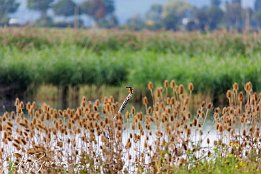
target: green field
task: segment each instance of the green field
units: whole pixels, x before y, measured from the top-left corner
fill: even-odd
[[[254,85],[253,88],[260,92],[261,84],[261,35],[257,33],[248,34],[228,33],[221,31],[213,33],[193,33],[153,32],[145,31],[141,32],[137,32],[114,30],[76,30],[66,29],[62,30],[56,29],[16,28],[2,28],[0,32],[0,84],[3,89],[13,88],[17,90],[26,91],[29,89],[36,89],[41,85],[69,86],[90,85],[102,86],[100,85],[114,86],[133,85],[136,89],[143,90],[148,80],[150,80],[156,84],[161,84],[165,79],[170,80],[174,79],[178,83],[188,84],[189,82],[193,82],[196,92],[207,94],[217,98],[235,82],[237,82],[242,85],[250,80]]]

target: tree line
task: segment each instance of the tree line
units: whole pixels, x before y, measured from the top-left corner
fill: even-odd
[[[76,3],[72,0],[27,0],[27,9],[38,11],[40,14],[40,18],[34,22],[34,25],[39,26],[45,26],[66,27],[70,26],[79,27],[85,27],[83,18],[86,17],[92,22],[90,26],[94,26],[104,28],[114,28],[112,27],[127,28],[137,30],[149,29],[150,30],[159,30],[163,29],[168,30],[186,30],[190,31],[195,30],[206,31],[210,31],[222,28],[225,28],[229,30],[236,30],[240,31],[244,30],[257,29],[261,28],[261,0],[255,0],[253,8],[249,7],[242,7],[242,0],[231,0],[227,1],[222,5],[221,0],[210,0],[210,6],[197,7],[192,5],[187,1],[177,0],[170,0],[163,4],[153,4],[147,12],[143,15],[135,15],[130,18],[123,24],[119,24],[115,11],[114,0],[83,0],[79,3]],[[20,4],[13,0],[0,0],[0,24],[8,24],[10,21],[10,14],[15,13],[17,10]],[[64,19],[58,22],[54,20],[54,16],[63,18]]]
[[[211,31],[223,28],[230,30],[235,30],[240,31],[254,29],[259,29],[261,26],[261,0],[255,0],[253,8],[247,7],[243,8],[241,0],[233,0],[227,1],[222,5],[222,0],[210,0],[210,6],[197,7],[192,5],[187,1],[175,0],[169,1],[163,5],[159,4],[153,4],[143,17],[138,15],[134,16],[128,20],[126,25],[130,28],[137,30],[144,29],[157,30],[161,29],[170,30],[186,30],[190,31],[194,30],[207,31]]]
[[[33,22],[34,25],[48,27],[52,26],[61,27],[75,26],[80,27],[84,25],[81,17],[83,16],[87,17],[93,21],[92,26],[104,27],[105,28],[116,27],[118,24],[117,18],[114,14],[115,9],[113,0],[82,0],[81,3],[76,3],[72,0],[26,0],[26,6],[29,10],[38,11],[40,14],[40,18]],[[0,0],[0,24],[5,25],[10,23],[10,14],[15,13],[20,5],[16,0]],[[54,21],[53,17],[63,17],[63,20],[59,22]],[[52,15],[49,15],[51,11]]]

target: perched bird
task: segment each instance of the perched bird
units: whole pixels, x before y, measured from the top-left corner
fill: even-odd
[[[123,102],[118,111],[118,113],[122,113],[126,107],[128,102],[131,98],[133,94],[133,90],[134,92],[133,87],[127,86],[129,87],[125,87],[129,89],[128,90],[129,93]]]

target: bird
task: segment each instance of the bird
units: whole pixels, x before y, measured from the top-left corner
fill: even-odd
[[[128,103],[128,102],[131,98],[134,92],[134,91],[133,87],[129,86],[125,87],[128,88],[128,95],[127,96],[120,107],[118,111],[118,113],[122,113],[126,107]]]

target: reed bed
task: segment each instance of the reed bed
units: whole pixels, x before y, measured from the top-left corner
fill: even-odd
[[[39,106],[34,102],[24,103],[18,99],[15,101],[16,111],[5,113],[1,116],[0,167],[1,172],[21,173],[146,173],[221,173],[260,173],[261,149],[260,125],[261,121],[261,94],[253,91],[251,81],[246,84],[243,91],[239,91],[238,83],[234,83],[233,88],[228,90],[226,94],[229,104],[222,108],[214,108],[211,103],[203,101],[195,114],[190,111],[191,96],[194,89],[193,83],[189,83],[187,88],[182,84],[177,84],[174,80],[170,81],[165,80],[162,87],[154,87],[153,82],[148,83],[147,89],[151,96],[142,98],[145,112],[140,112],[133,107],[122,114],[117,112],[120,104],[111,97],[105,97],[101,100],[89,101],[84,96],[79,107],[72,109],[58,110],[46,104]]]
[[[239,54],[244,55],[251,55],[259,52],[260,46],[260,39],[261,35],[260,32],[244,33],[228,32],[224,30],[209,33],[191,32],[151,31],[145,31],[137,32],[126,30],[112,29],[108,30],[96,29],[80,29],[76,30],[72,29],[58,29],[42,28],[23,27],[19,28],[0,28],[0,43],[5,46],[14,47],[27,51],[33,48],[38,49],[42,49],[46,47],[51,47],[62,44],[69,45],[73,44],[82,48],[86,48],[94,50],[96,52],[102,52],[105,50],[121,50],[123,49],[133,51],[141,50],[145,49],[150,51],[161,52],[169,52],[176,53],[185,52],[192,56],[203,52],[209,54],[222,55],[226,54],[235,55]]]
[[[139,89],[143,89],[149,78],[154,84],[159,84],[166,79],[170,80],[174,79],[179,83],[187,84],[192,81],[195,86],[195,92],[213,94],[212,98],[219,101],[218,97],[232,85],[234,81],[238,82],[241,86],[250,81],[254,84],[253,88],[256,90],[261,88],[261,79],[259,74],[261,73],[261,51],[260,33],[235,33],[220,31],[209,33],[201,33],[197,32],[187,33],[162,31],[156,32],[145,31],[137,32],[122,30],[85,30],[34,28],[26,27],[28,28],[0,28],[0,93],[6,98],[11,98],[7,94],[12,94],[14,91],[22,93],[18,96],[22,98],[24,93],[28,94],[37,93],[37,89],[42,85],[53,85],[60,88],[69,86],[74,87],[80,85],[94,85],[125,86],[125,84],[131,84]]]

